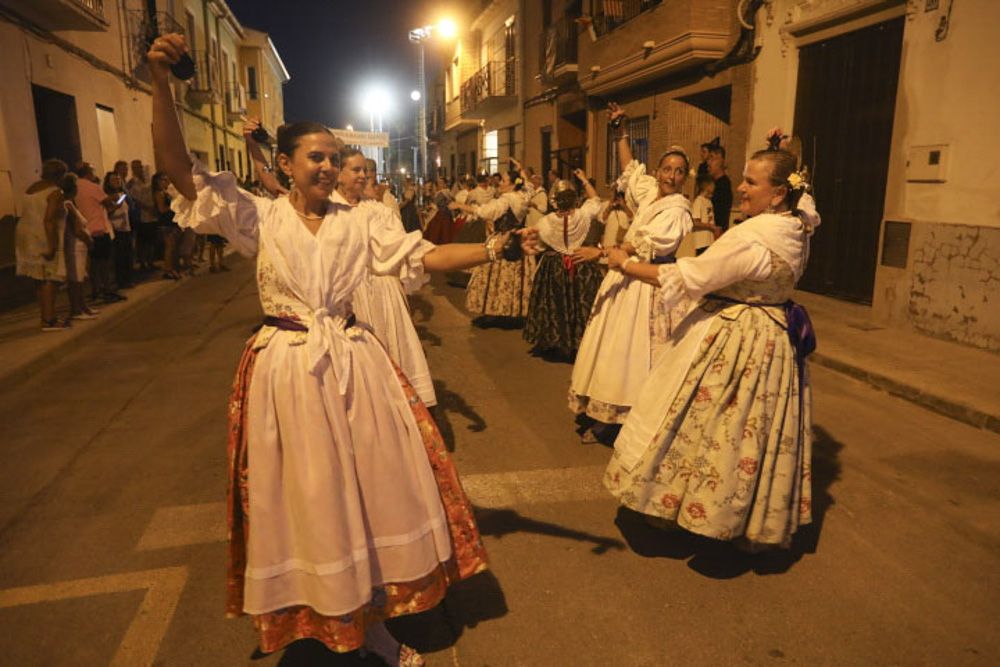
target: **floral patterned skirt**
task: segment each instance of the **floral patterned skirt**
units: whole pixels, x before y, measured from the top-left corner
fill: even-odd
[[[307,606],[299,605],[253,616],[260,639],[260,649],[267,653],[276,651],[299,639],[312,638],[322,642],[333,651],[346,652],[363,646],[366,626],[388,618],[425,611],[437,605],[443,598],[449,585],[487,569],[487,558],[472,511],[440,433],[425,407],[402,373],[397,369],[397,376],[414,414],[438,488],[447,519],[452,545],[452,556],[428,574],[414,581],[386,583],[373,589],[369,601],[360,608],[337,617],[325,616]],[[229,549],[227,568],[227,615],[233,617],[243,615],[244,588],[248,537],[252,525],[249,514],[246,405],[257,354],[252,337],[241,359],[229,404],[228,455],[230,473],[227,504],[228,509]]]
[[[586,327],[594,300],[603,279],[603,271],[597,263],[588,262],[575,266],[571,271],[565,267],[562,253],[547,251],[539,258],[532,286],[528,314],[523,333],[524,339],[538,350],[555,350],[568,354],[574,353],[577,349]]]
[[[518,318],[525,317],[528,312],[532,285],[535,269],[535,261],[533,257],[526,257],[513,262],[502,259],[474,268],[467,288],[466,308],[475,315]]]
[[[811,522],[811,399],[806,373],[801,371],[781,318],[764,308],[733,306],[713,314],[686,370],[666,356],[653,370],[642,395],[630,414],[604,478],[605,485],[622,504],[641,513],[673,521],[686,530],[724,541],[741,537],[752,543],[787,546],[798,526]],[[672,383],[669,375],[678,371],[684,374],[679,390],[669,397],[654,396]],[[649,441],[634,441],[637,433],[655,433]],[[622,452],[640,452],[637,461]]]

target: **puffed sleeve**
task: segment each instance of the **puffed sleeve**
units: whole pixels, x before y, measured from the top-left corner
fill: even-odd
[[[505,214],[511,204],[503,197],[497,197],[486,203],[477,206],[473,205],[476,215],[480,218],[487,221],[495,221]]]
[[[197,197],[192,201],[180,195],[173,199],[171,206],[175,214],[174,220],[181,228],[191,228],[202,234],[215,234],[225,237],[237,251],[246,256],[252,256],[257,253],[260,206],[271,201],[255,196],[239,187],[236,177],[230,172],[210,172],[196,159],[192,171]]]
[[[632,210],[636,210],[641,205],[646,204],[656,198],[658,186],[655,178],[647,174],[645,165],[634,159],[625,167],[616,184],[618,190],[625,192],[627,202]]]
[[[579,210],[588,220],[599,216],[605,203],[598,197],[592,197],[587,199],[580,205]]]
[[[647,261],[653,258],[673,254],[677,249],[682,239],[692,231],[693,223],[689,210],[684,206],[669,206],[656,214],[636,231],[632,241],[636,254],[641,258]]]
[[[425,272],[422,260],[426,254],[436,248],[434,244],[425,240],[420,231],[406,232],[399,221],[386,206],[370,205],[369,225],[370,270],[376,275],[398,275],[405,292],[412,293],[428,282],[430,278]]]
[[[700,256],[677,259],[677,263],[662,265],[659,270],[660,294],[666,307],[673,307],[687,299],[695,302],[711,292],[744,280],[764,280],[770,276],[771,268],[770,251],[760,243],[742,238],[736,234],[725,234]]]

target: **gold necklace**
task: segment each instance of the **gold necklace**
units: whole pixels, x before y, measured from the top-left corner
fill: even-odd
[[[309,221],[314,221],[323,220],[325,216],[304,213],[294,209],[297,214],[300,218]]]

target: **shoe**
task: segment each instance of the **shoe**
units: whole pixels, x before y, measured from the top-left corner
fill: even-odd
[[[127,300],[127,297],[116,292],[107,292],[103,294],[102,299],[105,303],[113,303]]]
[[[81,320],[90,320],[97,319],[97,314],[93,312],[89,312],[85,310],[79,313],[73,314],[70,315],[70,319]]]
[[[54,319],[47,322],[43,322],[41,329],[42,332],[58,332],[68,330],[71,326],[68,320],[58,321],[60,320]]]
[[[96,308],[92,308],[90,307],[84,306],[83,311],[84,312],[91,315],[96,315],[100,313],[100,310]]]
[[[396,665],[399,667],[425,667],[425,662],[422,656],[414,649],[400,642]],[[393,665],[385,657],[373,649],[362,646],[358,650],[359,657],[365,659],[369,652],[374,653],[388,665]]]
[[[595,444],[601,441],[596,436],[592,429],[587,429],[581,436],[581,444]]]

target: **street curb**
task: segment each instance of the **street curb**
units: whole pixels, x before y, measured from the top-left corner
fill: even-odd
[[[935,395],[885,376],[819,353],[813,353],[809,359],[819,365],[852,377],[883,391],[945,416],[978,428],[1000,433],[1000,416],[993,415],[938,395]]]
[[[105,331],[121,321],[128,314],[133,312],[141,306],[154,303],[164,296],[177,289],[182,285],[182,281],[163,281],[164,286],[144,296],[140,299],[130,299],[121,304],[121,307],[109,312],[105,310],[99,318],[90,322],[86,328],[80,327],[79,332],[73,331],[68,336],[62,337],[59,342],[24,364],[0,375],[0,384],[8,385],[27,380],[56,356],[78,341],[81,336]],[[51,334],[61,336],[63,334]]]

